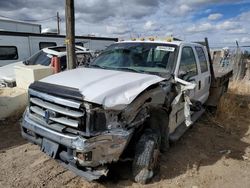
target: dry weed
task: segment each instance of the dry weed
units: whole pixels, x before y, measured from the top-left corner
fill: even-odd
[[[250,116],[250,111],[249,107],[250,103],[250,83],[241,81],[242,82],[237,81],[239,82],[232,82],[230,83],[228,92],[222,96],[218,105],[216,114],[213,120],[217,122],[225,128],[228,129],[232,129],[230,128],[233,123],[241,118],[244,118],[248,113]]]
[[[236,95],[231,95],[233,94],[225,93],[221,98],[217,108],[216,115],[216,119],[219,120],[231,119],[237,116],[239,112],[239,105],[236,99],[237,98]]]
[[[229,86],[229,93],[232,93],[237,95],[250,96],[250,82],[248,81],[233,81],[235,82],[231,82]]]

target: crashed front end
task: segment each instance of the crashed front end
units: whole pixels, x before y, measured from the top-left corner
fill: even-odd
[[[61,161],[64,166],[90,181],[98,178],[103,175],[107,175],[107,170],[106,165],[118,160],[132,137],[134,131],[134,127],[126,127],[124,122],[120,116],[120,111],[105,110],[100,106],[83,101],[83,97],[78,90],[70,88],[37,82],[36,82],[29,87],[29,105],[24,114],[22,125],[22,136],[32,142],[41,146],[41,150],[52,157]]]

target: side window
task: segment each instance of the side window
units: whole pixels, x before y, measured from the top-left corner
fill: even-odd
[[[0,46],[0,60],[17,60],[18,58],[18,54],[17,47],[13,46]]]
[[[195,47],[198,57],[200,64],[202,74],[203,73],[208,71],[208,67],[206,57],[204,52],[202,48],[200,47]]]
[[[180,74],[182,72],[186,72],[188,77],[192,77],[198,74],[197,64],[196,61],[194,53],[192,48],[190,47],[183,47],[181,57],[180,65],[179,69],[179,73],[177,74]]]
[[[84,43],[82,42],[75,42],[75,45],[84,47]]]
[[[44,48],[55,46],[57,45],[56,42],[39,42],[39,48],[40,50]]]

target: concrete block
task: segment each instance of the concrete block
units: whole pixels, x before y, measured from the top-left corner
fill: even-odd
[[[29,85],[35,81],[37,81],[45,77],[49,76],[53,74],[53,68],[49,66],[35,65],[24,66],[22,65],[18,65],[14,67],[16,78],[16,83],[17,87],[24,89],[28,89]]]
[[[27,90],[14,87],[16,88],[6,88],[0,89],[0,120],[1,120],[12,117],[10,118],[12,119],[21,117],[22,113],[23,113],[25,108],[27,105],[28,101]]]

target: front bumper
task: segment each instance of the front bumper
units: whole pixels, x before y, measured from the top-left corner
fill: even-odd
[[[132,135],[133,129],[129,130],[119,129],[113,129],[109,131],[104,132],[100,135],[93,137],[89,138],[85,138],[81,136],[77,135],[71,135],[56,131],[48,128],[50,126],[44,122],[46,121],[38,121],[32,117],[32,116],[27,108],[24,114],[23,120],[21,125],[22,129],[22,136],[28,140],[38,145],[43,146],[43,141],[47,140],[52,142],[56,144],[59,148],[57,154],[53,153],[52,157],[61,161],[64,162],[64,166],[75,172],[76,174],[84,177],[88,180],[98,179],[101,175],[105,175],[106,171],[101,168],[99,168],[105,164],[110,163],[114,161],[118,161],[120,156],[124,150]]]

